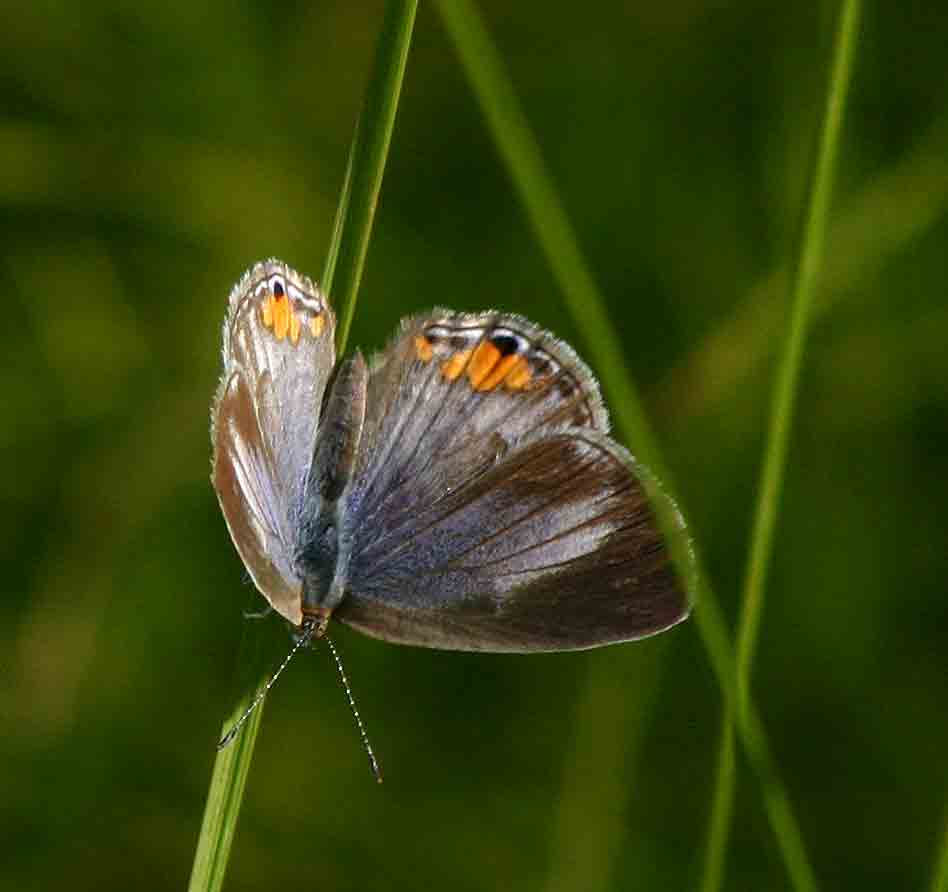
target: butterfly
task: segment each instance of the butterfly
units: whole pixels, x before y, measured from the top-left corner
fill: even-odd
[[[662,499],[687,536],[680,513],[648,471],[609,436],[608,415],[592,372],[568,345],[519,315],[492,311],[471,314],[442,309],[404,319],[383,351],[367,362],[359,351],[337,362],[334,345],[335,317],[326,297],[311,280],[272,258],[249,268],[230,294],[223,330],[223,372],[212,407],[213,482],[230,535],[256,587],[275,611],[311,637],[322,637],[331,619],[388,642],[449,650],[507,652],[565,651],[637,639],[666,630],[688,616],[689,604],[656,521],[655,500]]]

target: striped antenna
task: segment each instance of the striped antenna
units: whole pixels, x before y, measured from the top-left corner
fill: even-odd
[[[313,621],[306,621],[303,625],[303,631],[279,667],[237,721],[218,743],[218,750],[222,750],[233,740],[237,733],[275,683],[278,678],[301,647],[309,643],[318,627],[317,623]]]
[[[352,713],[358,729],[364,749],[369,760],[371,771],[377,783],[382,783],[383,779],[379,764],[371,745],[364,725],[353,696],[350,684],[344,669],[341,659],[335,646],[327,634],[324,639],[328,644]]]

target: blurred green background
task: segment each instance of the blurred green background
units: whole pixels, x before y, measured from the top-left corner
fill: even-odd
[[[0,283],[7,304],[1,335],[2,536],[0,884],[5,888],[170,889],[187,884],[221,721],[233,701],[235,658],[251,593],[209,484],[208,408],[219,372],[220,326],[230,286],[251,262],[273,254],[316,276],[322,268],[348,148],[382,17],[382,3],[4,3],[0,48]],[[944,831],[948,764],[948,303],[948,79],[948,6],[919,4],[868,6],[863,17],[820,290],[800,390],[754,681],[759,706],[818,876],[827,890],[926,888]],[[675,487],[730,619],[736,614],[786,301],[786,276],[820,112],[836,5],[653,3],[484,3],[483,10],[578,234],[659,434]],[[579,654],[528,657],[459,655],[391,647],[339,629],[338,642],[387,779],[374,786],[340,688],[323,649],[299,659],[269,698],[228,873],[228,889],[694,888],[699,879],[717,755],[722,700],[693,621],[649,642]],[[436,11],[422,4],[350,345],[378,348],[402,315],[437,304],[519,311],[568,339],[596,367],[596,345],[580,339],[505,173]],[[742,760],[726,883],[727,889],[789,888],[756,781]],[[284,626],[271,616],[264,637],[275,664],[290,644]]]

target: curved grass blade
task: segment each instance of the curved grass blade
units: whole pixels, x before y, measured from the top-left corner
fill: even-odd
[[[806,334],[824,248],[826,224],[830,204],[845,103],[851,76],[860,5],[859,0],[845,0],[841,9],[817,152],[811,173],[806,213],[796,248],[791,279],[791,317],[783,356],[778,371],[756,513],[749,552],[737,636],[736,671],[737,693],[736,709],[746,718],[750,694],[750,676],[762,612],[764,584],[771,553]],[[736,779],[733,738],[733,706],[726,707],[719,752],[719,770],[710,826],[702,889],[712,892],[720,888]],[[802,862],[793,868],[796,888],[816,888],[809,866]]]
[[[190,892],[220,889],[225,875],[247,777],[263,710],[262,702],[246,721],[231,745],[217,752],[189,884]],[[269,667],[262,645],[262,632],[256,623],[246,622],[238,654],[236,688],[247,693],[237,700],[222,724],[222,734],[232,727],[268,680]]]
[[[353,140],[324,277],[325,291],[335,282],[334,300],[340,317],[337,331],[339,352],[343,350],[354,308],[394,123],[417,6],[417,0],[390,0],[381,30],[371,79]],[[232,744],[217,753],[189,885],[190,892],[215,892],[222,887],[256,736],[263,713],[263,702],[238,732]],[[238,690],[244,691],[225,720],[222,735],[242,713],[266,681],[271,668],[260,644],[262,632],[254,623],[246,625],[238,656]]]
[[[737,776],[732,708],[726,706],[723,714],[716,775],[716,783],[709,822],[701,887],[702,892],[715,892],[720,889],[724,874],[725,856],[733,808]]]
[[[361,279],[395,120],[417,7],[417,0],[393,0],[388,6],[379,39],[374,70],[367,87],[364,103],[351,145],[343,189],[334,224],[330,247],[322,279],[323,289],[330,295],[337,310],[337,344],[340,354],[344,348],[354,312],[356,296]]]
[[[624,366],[621,347],[607,319],[603,301],[587,265],[499,55],[475,5],[469,0],[439,0],[438,7],[472,88],[537,237],[561,287],[575,323],[597,354],[597,366],[610,396],[617,424],[627,441],[635,444],[635,454],[662,479],[669,479],[637,393]],[[801,889],[815,884],[804,881],[811,876],[801,835],[752,702],[748,701],[746,712],[737,726],[742,742],[759,781],[769,818],[791,877],[803,876]],[[695,620],[726,702],[737,702],[731,645],[720,611],[697,554],[673,554],[680,568],[693,563],[693,573],[688,588],[695,603]],[[660,517],[664,530],[673,532],[672,518]],[[621,711],[625,704],[618,699],[613,708]],[[674,552],[676,538],[669,536]]]

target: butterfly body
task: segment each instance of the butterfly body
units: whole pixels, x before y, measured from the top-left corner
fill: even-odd
[[[569,346],[520,316],[494,312],[467,314],[441,309],[405,320],[385,350],[366,364],[359,352],[336,365],[333,342],[334,318],[327,300],[309,280],[274,260],[255,265],[232,291],[224,327],[224,372],[212,412],[213,480],[232,538],[258,589],[295,627],[311,616],[325,624],[331,616],[369,635],[398,643],[448,649],[522,652],[584,648],[651,635],[684,619],[689,609],[655,520],[654,501],[659,498],[680,515],[648,472],[608,435],[608,417],[592,374]]]

